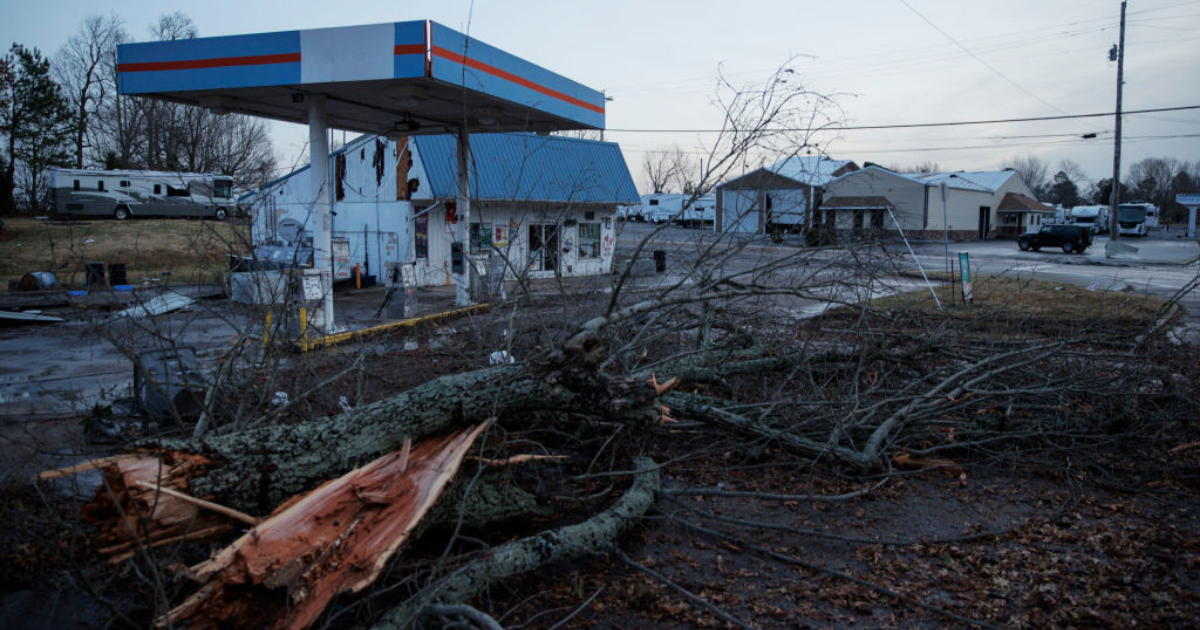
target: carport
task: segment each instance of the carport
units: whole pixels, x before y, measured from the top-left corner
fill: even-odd
[[[328,130],[332,128],[391,136],[454,133],[458,140],[455,248],[465,253],[469,220],[468,158],[470,132],[534,131],[541,133],[571,129],[603,129],[605,117],[603,94],[440,24],[428,20],[132,44],[118,46],[119,93],[203,107],[217,113],[238,113],[309,125],[311,165],[328,164]],[[313,323],[327,332],[333,332],[330,196],[327,168],[312,169],[314,266],[322,271],[323,300],[322,317]],[[468,306],[470,275],[465,255],[455,269],[456,301],[459,306]]]

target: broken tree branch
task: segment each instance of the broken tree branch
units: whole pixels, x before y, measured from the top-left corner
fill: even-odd
[[[581,557],[603,548],[629,527],[652,506],[661,482],[657,468],[652,460],[638,457],[634,460],[635,474],[631,487],[613,506],[582,523],[544,532],[497,547],[483,557],[460,568],[450,575],[424,589],[402,605],[388,612],[374,628],[378,630],[401,630],[410,627],[423,609],[430,605],[461,603],[467,602],[490,584],[553,562]]]

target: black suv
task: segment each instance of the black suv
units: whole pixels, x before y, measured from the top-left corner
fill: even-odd
[[[1083,225],[1055,224],[1046,224],[1037,232],[1022,234],[1018,239],[1018,245],[1022,251],[1032,250],[1037,251],[1044,247],[1060,246],[1065,253],[1084,252],[1092,243],[1091,226]]]

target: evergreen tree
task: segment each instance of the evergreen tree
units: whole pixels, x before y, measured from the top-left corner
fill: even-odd
[[[21,193],[20,200],[28,211],[38,212],[45,204],[45,172],[49,166],[66,166],[70,164],[70,142],[74,127],[72,114],[59,86],[50,76],[50,64],[37,49],[27,49],[19,44],[13,44],[7,62],[11,69],[12,77],[6,90],[6,106],[0,114],[0,132],[7,134],[9,159],[5,177],[12,185],[13,192],[8,203],[17,206],[17,192]],[[19,180],[17,168],[18,163],[21,168]]]
[[[7,135],[8,131],[4,124],[4,112],[8,112],[11,95],[12,76],[10,60],[8,56],[0,57],[0,133]],[[13,211],[12,198],[12,176],[8,163],[11,159],[11,153],[6,154],[0,151],[0,213],[7,213]]]
[[[1080,204],[1082,200],[1080,197],[1078,187],[1068,174],[1064,171],[1060,171],[1053,177],[1053,182],[1047,191],[1047,201],[1055,204],[1059,204],[1068,209]]]
[[[1112,188],[1112,178],[1104,178],[1097,181],[1093,194],[1092,203],[1099,205],[1109,205],[1111,202]],[[1125,203],[1131,201],[1131,192],[1129,188],[1125,183],[1120,184],[1120,202]]]

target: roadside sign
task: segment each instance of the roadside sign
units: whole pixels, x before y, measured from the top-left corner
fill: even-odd
[[[973,303],[973,291],[970,270],[969,253],[962,250],[959,254],[959,259],[960,273],[962,281],[962,295],[964,303],[969,304]]]
[[[1184,206],[1200,206],[1200,193],[1177,193],[1176,198],[1177,203]]]

